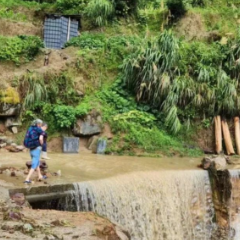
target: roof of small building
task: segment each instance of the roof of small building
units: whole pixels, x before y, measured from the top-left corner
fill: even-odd
[[[74,18],[80,20],[81,19],[81,15],[77,14],[68,14],[70,15],[66,14],[59,14],[55,13],[53,14],[47,14],[44,16],[49,17],[56,17],[54,18],[63,17],[67,17]]]

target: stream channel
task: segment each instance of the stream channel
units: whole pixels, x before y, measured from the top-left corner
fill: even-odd
[[[214,189],[211,177],[207,171],[195,168],[201,160],[196,158],[143,158],[120,156],[107,156],[87,154],[67,155],[53,153],[48,161],[49,171],[61,170],[62,176],[48,178],[48,184],[44,186],[37,183],[31,186],[24,186],[20,177],[18,179],[4,176],[4,180],[13,184],[9,191],[25,192],[24,193],[34,209],[55,209],[65,211],[93,211],[126,229],[131,236],[132,240],[212,240],[218,239],[229,240],[240,240],[240,182],[238,170],[230,170],[228,175],[231,186],[231,197],[225,202],[221,202],[221,196],[217,193],[223,191]],[[29,158],[27,153],[8,154],[1,156],[0,165],[5,166],[11,166],[22,167]]]

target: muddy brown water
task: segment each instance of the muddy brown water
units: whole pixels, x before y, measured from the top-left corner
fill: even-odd
[[[61,177],[49,177],[48,183],[53,184],[77,182],[101,179],[134,172],[150,171],[174,170],[185,170],[196,169],[201,159],[199,158],[169,158],[165,157],[159,158],[141,157],[119,156],[111,156],[90,154],[86,153],[80,154],[68,154],[57,153],[53,154],[49,154],[50,160],[47,160],[48,168],[49,172],[52,173],[61,170]],[[9,167],[8,166],[20,168],[25,168],[25,163],[30,160],[29,153],[0,153],[0,166],[3,167]],[[25,176],[13,177],[7,176],[1,173],[0,178],[17,186],[23,186],[22,181]]]
[[[210,240],[217,230],[217,224],[215,220],[215,212],[210,181],[208,172],[197,168],[201,158],[158,158],[96,155],[83,153],[81,154],[50,154],[51,159],[47,161],[49,168],[49,172],[56,172],[61,169],[62,175],[58,177],[50,176],[46,183],[51,184],[74,183],[66,196],[62,196],[57,202],[56,209],[71,211],[92,211],[118,224],[129,232],[133,240],[162,240],[166,239],[177,240],[182,239],[193,240]],[[224,231],[224,240],[239,240],[240,235],[238,210],[239,206],[238,200],[240,174],[239,170],[231,171],[231,179],[234,184],[234,193],[232,197],[230,226],[231,231]],[[0,155],[0,161],[1,167],[8,166],[25,169],[25,164],[30,158],[28,153],[8,153]],[[23,187],[24,174],[16,177],[11,177],[1,173],[0,178],[0,188],[4,179],[10,188]],[[31,186],[37,186],[45,183],[36,182],[30,186],[26,186],[26,192],[31,191]],[[52,201],[46,201],[46,208],[52,208]]]

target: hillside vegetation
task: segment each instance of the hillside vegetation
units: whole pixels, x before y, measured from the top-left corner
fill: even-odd
[[[23,124],[28,124],[35,117],[43,118],[49,123],[51,135],[60,135],[69,132],[77,118],[82,117],[95,108],[101,112],[104,121],[110,124],[114,137],[108,148],[107,153],[151,155],[185,155],[196,156],[201,154],[196,141],[196,134],[211,126],[213,117],[218,114],[229,119],[239,114],[240,106],[239,76],[240,62],[240,17],[239,2],[235,0],[133,0],[44,0],[34,1],[12,0],[0,0],[0,23],[4,22],[7,30],[0,32],[0,66],[16,65],[16,71],[34,61],[40,56],[44,57],[42,41],[37,33],[41,30],[45,13],[82,14],[82,34],[67,43],[64,51],[74,52],[74,62],[56,71],[38,71],[34,68],[11,79],[1,79],[6,89],[13,86],[18,92],[23,105],[22,118]],[[8,24],[15,24],[22,27],[9,31]],[[1,102],[5,99],[0,97]]]

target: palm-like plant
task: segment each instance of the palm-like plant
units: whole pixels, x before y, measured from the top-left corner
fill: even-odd
[[[23,107],[26,108],[24,109],[33,107],[35,104],[40,102],[41,101],[45,101],[49,98],[48,97],[46,86],[43,79],[38,77],[34,75],[26,75],[20,79],[19,90],[24,100],[23,103]]]
[[[195,50],[196,56],[184,56],[195,60],[195,62],[189,61],[189,63],[183,59],[180,49],[182,46],[178,39],[175,38],[171,32],[165,30],[158,38],[153,41],[147,43],[146,47],[141,47],[130,57],[124,61],[123,68],[123,78],[129,89],[135,92],[137,101],[147,102],[149,104],[165,113],[165,124],[175,133],[180,130],[181,124],[179,112],[184,112],[184,109],[192,109],[198,114],[214,116],[214,114],[229,115],[239,114],[240,98],[238,94],[238,78],[239,72],[236,64],[234,69],[227,69],[230,74],[229,77],[222,67],[222,61],[225,59],[216,52],[212,53],[205,50],[205,55],[201,54],[201,50]],[[228,60],[232,65],[236,58],[240,60],[240,39],[239,42],[228,56]],[[185,65],[184,68],[180,68],[183,61]],[[198,45],[202,47],[202,43]],[[188,52],[193,55],[194,53]]]

